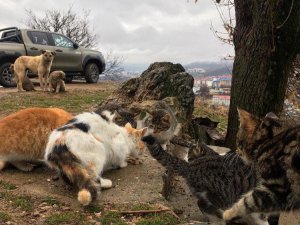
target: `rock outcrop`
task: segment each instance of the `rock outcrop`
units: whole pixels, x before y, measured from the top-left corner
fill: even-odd
[[[192,89],[194,80],[190,74],[186,73],[183,67],[179,64],[175,64],[167,62],[158,62],[150,65],[148,69],[142,73],[140,77],[131,79],[126,82],[118,89],[104,102],[100,106],[97,111],[98,112],[104,109],[112,109],[125,112],[126,111],[136,114],[140,109],[151,108],[151,104],[158,104],[154,102],[169,97],[175,97],[180,109],[180,116],[185,120],[190,120],[193,112],[194,94]]]

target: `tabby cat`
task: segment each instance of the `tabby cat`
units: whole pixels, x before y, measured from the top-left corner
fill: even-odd
[[[226,221],[233,221],[254,212],[273,213],[283,211],[292,211],[300,208],[300,153],[299,149],[300,145],[300,125],[290,126],[286,127],[285,122],[272,113],[268,113],[264,118],[260,119],[249,113],[239,108],[240,127],[237,136],[237,153],[243,160],[249,164],[253,164],[260,175],[261,180],[258,186],[249,192],[229,209],[224,212],[223,216]]]
[[[174,135],[178,135],[181,129],[181,125],[177,120],[171,108],[166,105],[166,109],[158,109],[151,113],[153,114],[146,113],[146,118],[144,118],[145,122],[145,125],[151,129],[153,133],[153,137],[154,135],[165,150],[166,149],[168,144],[169,144],[170,140]]]
[[[73,117],[71,114],[61,109],[55,108],[27,108],[0,119],[0,170],[2,170],[8,162],[23,171],[31,171],[34,166],[31,162],[43,160],[44,156],[44,152],[49,134],[56,128],[64,124]]]
[[[147,131],[147,127],[136,131],[129,123],[123,127],[119,126],[113,122],[113,115],[108,111],[103,111],[100,115],[93,113],[83,113],[76,116],[64,126],[58,128],[51,133],[46,149],[45,159],[49,166],[57,170],[61,176],[68,184],[73,185],[78,189],[78,201],[84,206],[89,205],[92,201],[96,199],[99,186],[105,188],[109,188],[113,185],[111,180],[102,178],[103,171],[115,168],[122,168],[127,166],[127,158],[130,156],[136,156],[142,153],[145,146],[141,140],[141,136]]]
[[[146,143],[146,144],[152,156],[161,164],[168,169],[172,169],[185,179],[193,194],[197,197],[199,209],[207,216],[210,221],[218,220],[222,220],[223,211],[239,199],[241,195],[247,192],[256,185],[257,181],[255,173],[253,173],[252,168],[244,164],[242,160],[238,158],[234,152],[223,156],[216,154],[213,150],[209,150],[209,153],[201,156],[202,157],[194,157],[191,162],[187,162],[169,154],[168,152],[164,151],[159,142],[152,134],[148,134],[141,139]],[[248,224],[268,224],[266,221],[262,220],[258,214],[253,214],[248,219]]]

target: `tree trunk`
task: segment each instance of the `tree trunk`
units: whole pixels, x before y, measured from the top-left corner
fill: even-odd
[[[235,56],[231,93],[231,100],[229,112],[228,125],[226,140],[226,145],[234,150],[235,146],[235,140],[239,122],[238,123],[237,107],[244,109],[260,117],[271,111],[275,113],[280,113],[283,107],[285,92],[287,86],[288,76],[292,63],[300,49],[300,0],[235,0],[236,20],[236,26],[234,34]]]

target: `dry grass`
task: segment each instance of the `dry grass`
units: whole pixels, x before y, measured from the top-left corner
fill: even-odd
[[[209,118],[214,121],[215,121],[219,122],[217,130],[221,132],[221,133],[225,133],[227,129],[228,115],[228,107],[221,105],[213,105],[210,100],[204,100],[200,98],[196,98],[194,104],[195,109],[194,110],[194,116],[208,117]]]

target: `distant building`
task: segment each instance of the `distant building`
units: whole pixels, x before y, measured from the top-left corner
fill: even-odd
[[[212,87],[213,77],[196,77],[198,78],[194,78],[194,87],[199,88],[201,87],[199,86],[206,85],[211,88]]]
[[[198,73],[202,74],[206,71],[202,68],[190,68],[192,69],[187,69],[187,72],[190,73]]]
[[[225,74],[226,75],[216,76],[206,76],[194,77],[194,85],[193,90],[195,94],[199,93],[200,87],[203,85],[207,85],[209,88],[209,94],[212,98],[212,103],[215,105],[220,105],[229,106],[230,102],[230,94],[232,75]]]
[[[203,85],[205,84],[210,88],[230,88],[231,86],[231,82],[232,76],[230,75],[223,75],[219,76],[207,76],[195,77],[194,80],[194,87],[198,88]]]

